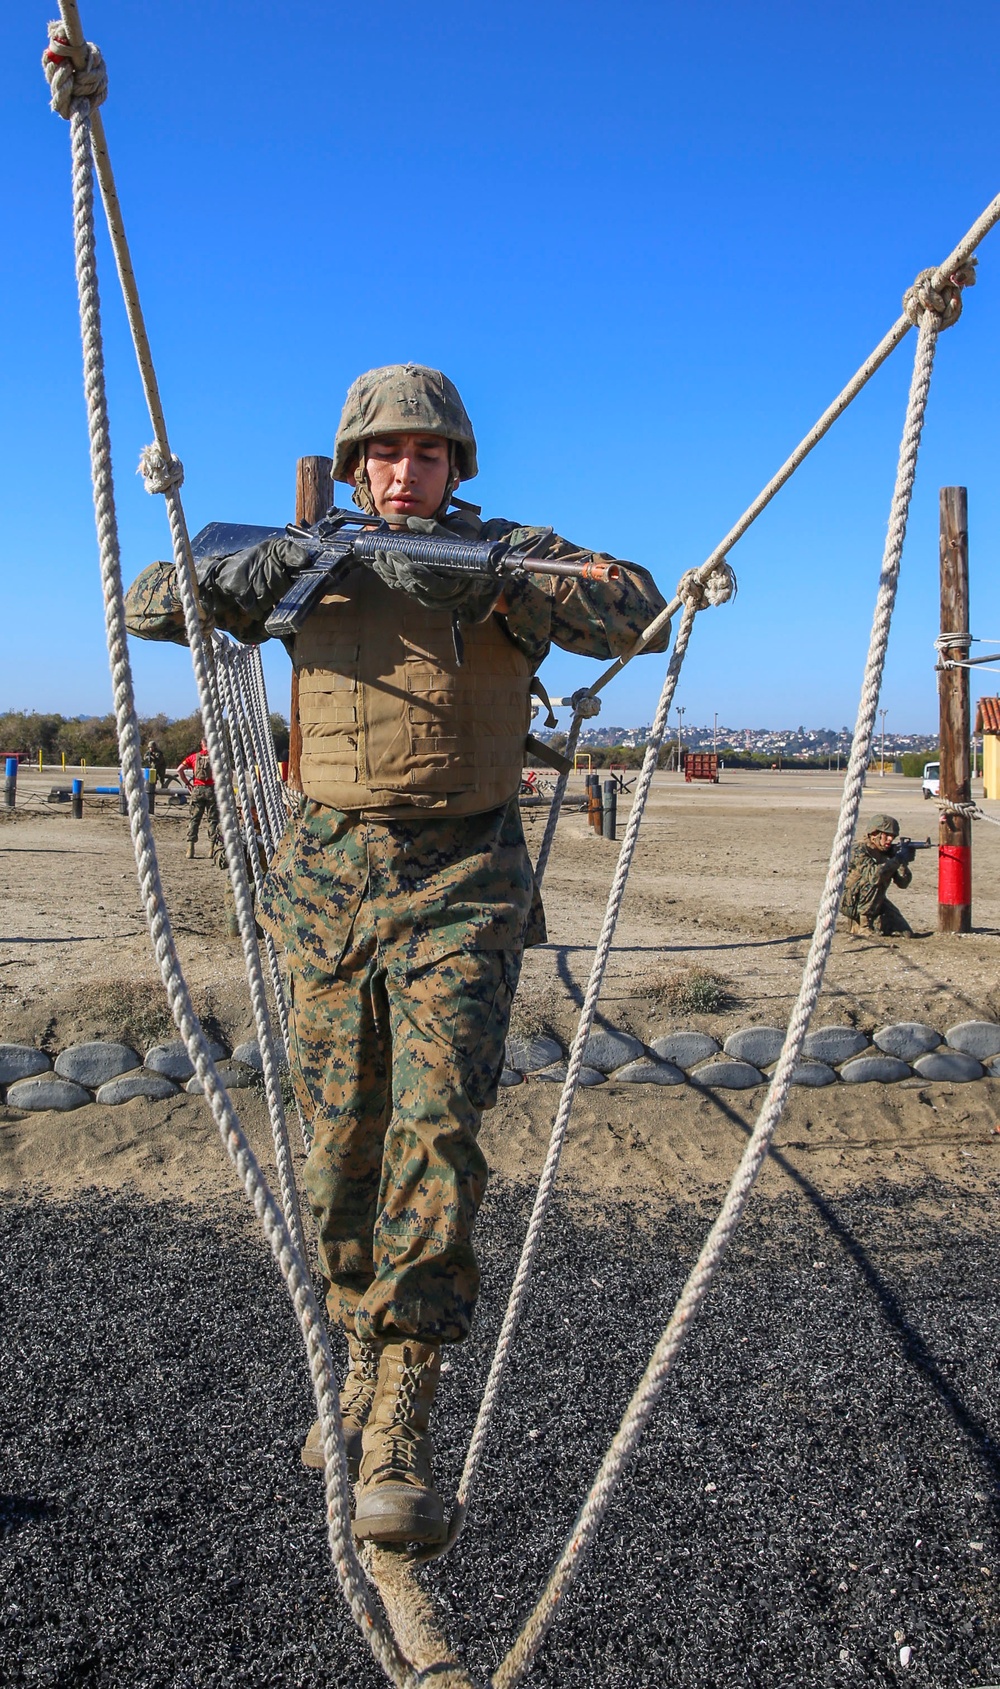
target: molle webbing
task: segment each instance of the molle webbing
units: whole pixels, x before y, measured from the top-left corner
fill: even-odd
[[[465,652],[462,666],[456,662],[450,611],[426,610],[405,593],[389,589],[368,569],[358,568],[341,584],[342,590],[327,594],[297,635],[293,656],[299,676],[299,706],[302,735],[301,780],[308,797],[337,809],[390,815],[422,810],[459,814],[478,813],[507,801],[518,789],[530,716],[531,664],[495,618],[464,628]]]

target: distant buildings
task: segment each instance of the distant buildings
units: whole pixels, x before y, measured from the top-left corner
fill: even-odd
[[[716,729],[685,724],[679,736],[685,749],[704,750],[718,749],[720,753],[755,754],[791,761],[811,761],[817,758],[846,756],[851,744],[851,730],[847,727],[837,730],[828,728],[810,729],[800,726],[795,729],[737,728],[721,725]],[[580,747],[639,746],[645,743],[650,731],[649,726],[627,728],[611,725],[591,727],[580,734]],[[937,735],[886,733],[884,741],[886,758],[896,758],[906,752],[920,752],[936,750]],[[666,736],[676,743],[678,734],[677,724],[672,724]],[[882,737],[877,734],[874,749],[881,751]]]

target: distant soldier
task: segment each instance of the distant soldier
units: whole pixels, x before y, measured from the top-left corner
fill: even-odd
[[[155,777],[156,784],[162,788],[166,787],[168,780],[165,756],[156,739],[151,738],[144,754],[144,764],[150,768]]]
[[[904,917],[886,895],[891,884],[905,890],[912,883],[912,873],[905,859],[897,853],[895,846],[900,831],[898,820],[882,812],[873,817],[865,838],[853,849],[840,911],[848,920],[851,935],[872,934],[883,936],[912,933],[912,929]]]
[[[195,846],[203,817],[207,818],[211,854],[216,858],[223,854],[213,776],[206,741],[202,740],[200,748],[178,763],[177,775],[191,793],[190,813],[187,834],[187,857],[191,860],[195,855]]]

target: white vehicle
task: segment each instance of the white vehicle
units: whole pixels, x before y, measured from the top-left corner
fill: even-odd
[[[923,769],[922,784],[922,792],[925,799],[937,798],[940,794],[940,762],[934,761],[925,764]]]

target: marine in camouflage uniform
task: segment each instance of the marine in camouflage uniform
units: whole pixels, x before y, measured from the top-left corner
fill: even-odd
[[[841,904],[841,913],[848,919],[852,935],[871,933],[883,936],[912,933],[912,928],[887,895],[891,884],[905,890],[912,882],[912,870],[895,856],[891,843],[899,836],[899,821],[885,813],[872,818],[865,838],[853,848]]]
[[[536,575],[489,587],[408,566],[405,555],[391,554],[327,599],[329,619],[319,645],[309,617],[291,650],[300,675],[300,708],[316,687],[328,713],[311,738],[303,721],[305,808],[279,844],[266,884],[259,917],[284,947],[288,963],[294,1087],[314,1139],[303,1178],[316,1221],[330,1315],[351,1337],[352,1374],[342,1404],[348,1441],[382,1413],[366,1373],[393,1352],[411,1397],[442,1344],[467,1335],[480,1286],[472,1234],[488,1171],[477,1137],[482,1114],[495,1103],[510,1012],[524,946],[545,942],[544,918],[516,803],[532,676],[552,646],[606,660],[627,652],[664,603],[647,572],[625,563],[614,582],[587,582]],[[455,484],[476,472],[474,437],[462,403],[446,378],[416,366],[394,366],[362,377],[349,394],[338,437],[334,475],[354,482],[356,503],[375,511],[365,469],[365,442],[406,433],[447,439],[452,471],[445,499],[432,520],[408,518],[407,528],[474,539],[509,539],[538,557],[583,562],[607,555],[576,547],[548,529],[482,518],[476,507],[452,499]],[[412,664],[400,683],[409,721],[426,721],[408,780],[419,789],[376,792],[358,692],[353,599],[367,629],[401,616],[401,644],[437,655],[441,678],[413,693]],[[263,640],[265,621],[309,556],[290,539],[278,538],[202,571],[200,590],[205,618],[244,641]],[[503,684],[520,692],[524,723],[505,789],[490,788],[490,691],[480,693],[481,755],[459,780],[449,774],[448,701],[475,681],[478,652],[514,675]],[[142,637],[183,641],[183,617],[171,565],[153,564],[128,593],[128,626]],[[323,801],[348,789],[323,783],[324,731],[355,750],[364,803]],[[463,621],[466,661],[449,673],[443,633],[453,613]],[[416,1390],[428,1409],[434,1383]],[[647,649],[664,650],[667,628]],[[395,690],[383,679],[377,704]],[[367,1534],[395,1539],[368,1522]]]
[[[187,831],[187,855],[192,858],[202,822],[207,821],[210,852],[215,861],[224,866],[224,853],[212,772],[206,744],[204,740],[198,751],[192,753],[179,764],[178,775],[185,769],[189,771],[191,793]]]

